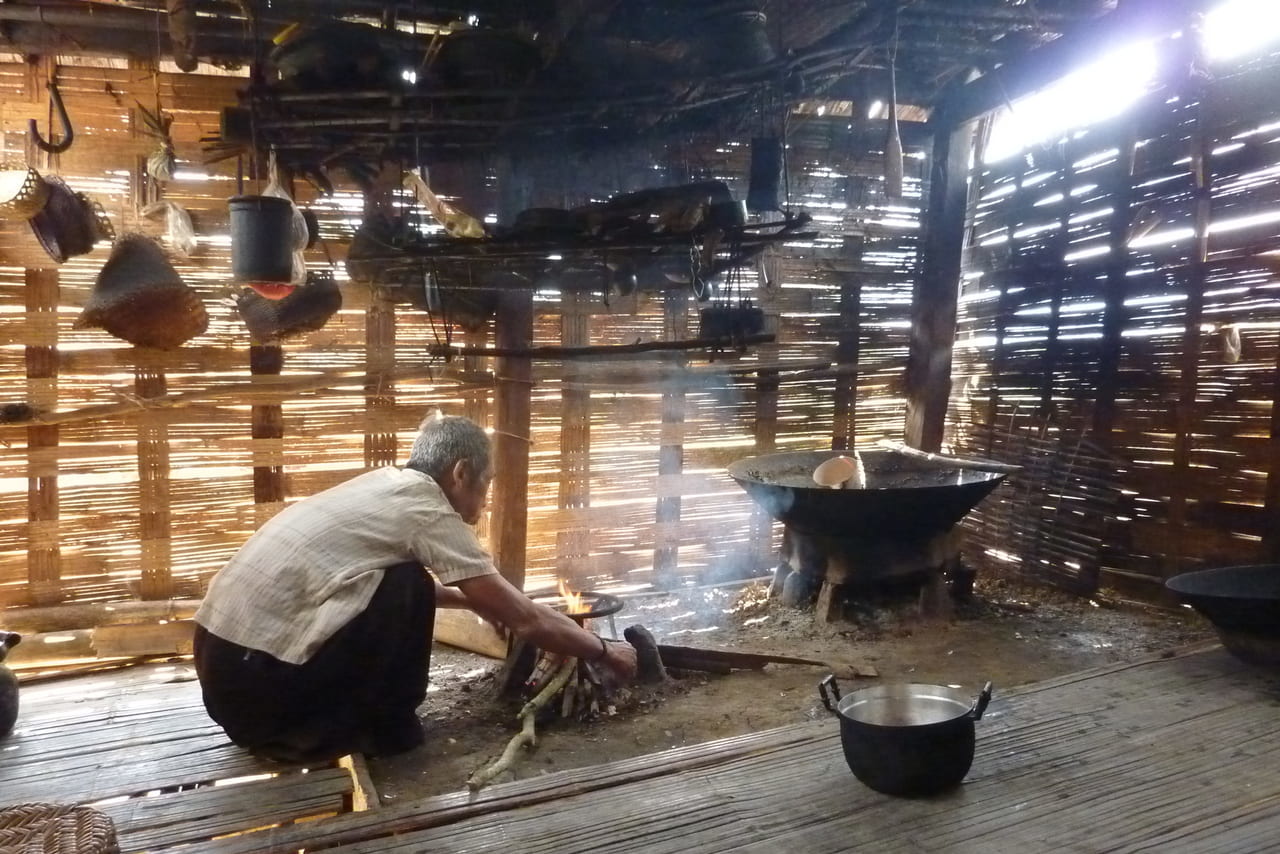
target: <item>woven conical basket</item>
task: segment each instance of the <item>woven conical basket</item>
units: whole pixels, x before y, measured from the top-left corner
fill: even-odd
[[[119,240],[97,278],[92,294],[75,324],[76,328],[102,328],[114,336],[141,347],[174,349],[208,329],[208,314],[198,295],[183,282],[157,242],[141,234],[128,234]]]

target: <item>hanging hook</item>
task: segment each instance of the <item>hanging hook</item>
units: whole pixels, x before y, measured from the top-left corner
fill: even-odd
[[[28,124],[29,133],[33,142],[43,151],[53,154],[59,154],[66,151],[71,145],[74,140],[74,132],[56,83],[50,83],[49,88],[51,103],[56,112],[62,128],[63,138],[58,142],[46,141],[40,134],[36,119],[29,119]]]

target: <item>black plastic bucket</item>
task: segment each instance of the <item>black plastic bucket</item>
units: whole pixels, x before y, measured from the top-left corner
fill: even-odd
[[[237,282],[288,282],[292,280],[294,235],[293,228],[293,205],[288,200],[270,196],[239,196],[229,199],[232,267],[233,280]]]

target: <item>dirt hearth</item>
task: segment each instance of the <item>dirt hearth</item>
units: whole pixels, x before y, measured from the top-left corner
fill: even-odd
[[[850,604],[843,621],[824,627],[815,626],[809,614],[767,600],[765,583],[693,589],[679,593],[634,597],[614,620],[619,638],[626,625],[644,624],[660,643],[871,664],[882,680],[940,682],[977,690],[985,680],[993,681],[996,691],[1074,671],[1183,647],[1213,638],[1209,625],[1189,610],[1165,611],[1099,597],[1090,600],[994,581],[980,582],[974,596],[948,620],[924,621],[918,616],[914,599],[900,597]],[[695,674],[676,679],[662,689],[637,689],[610,715],[589,723],[559,721],[540,729],[539,744],[498,781],[609,761],[827,716],[815,686],[829,672],[819,667],[771,664],[759,671],[738,671],[726,676]],[[496,703],[492,692],[498,662],[437,645],[433,653],[430,694],[420,713],[427,726],[428,744],[407,754],[369,761],[374,784],[386,804],[465,788],[467,776],[499,754],[515,731],[514,710]],[[608,624],[596,626],[608,635]]]

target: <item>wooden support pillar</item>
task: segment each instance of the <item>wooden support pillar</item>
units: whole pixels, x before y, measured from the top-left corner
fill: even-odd
[[[277,402],[256,403],[251,406],[251,425],[255,514],[255,525],[260,526],[282,509],[286,495],[284,475],[283,444],[283,416],[281,404]],[[253,376],[279,376],[283,366],[283,350],[277,345],[250,345],[250,369]]]
[[[754,452],[758,455],[775,452],[778,429],[779,373],[775,370],[761,370],[757,376],[754,434],[755,442]],[[750,528],[750,540],[761,563],[766,565],[774,559],[773,540],[773,517],[760,505],[753,501]]]
[[[28,584],[30,605],[53,605],[62,600],[59,517],[58,464],[59,427],[55,425],[33,425],[27,428],[28,510]],[[28,342],[25,348],[26,391],[29,404],[39,410],[56,411],[58,396],[58,337],[57,314],[60,296],[59,272],[55,269],[27,269],[24,275],[26,313],[24,326]]]
[[[168,410],[163,408],[147,408],[137,415],[137,451],[139,486],[139,524],[141,581],[139,595],[144,601],[172,598],[171,560],[170,461],[168,435]],[[165,353],[148,348],[135,348],[135,393],[141,399],[164,397],[167,393],[167,382],[164,367]]]
[[[491,544],[496,569],[512,584],[522,589],[525,581],[527,554],[529,464],[531,440],[532,361],[528,358],[496,358],[494,454],[495,458],[495,479],[492,487]],[[533,303],[531,291],[510,289],[502,291],[498,302],[495,339],[497,348],[531,348],[533,340]],[[504,156],[496,165],[499,192],[498,215],[500,223],[509,224],[526,205],[532,191],[529,183],[528,164],[522,165]]]
[[[575,384],[580,376],[571,359],[564,372],[565,385],[561,393],[560,471],[558,505],[562,509],[584,509],[590,506],[591,397],[589,389]],[[570,580],[572,589],[582,589],[581,578],[576,577],[586,565],[591,553],[591,532],[585,521],[576,521],[556,533],[558,570],[559,577]],[[566,292],[561,297],[561,342],[563,346],[583,346],[589,344],[590,296],[579,292]]]
[[[494,562],[499,572],[516,587],[523,589],[526,570],[528,511],[529,463],[531,439],[532,364],[530,358],[497,358],[496,417],[494,441],[495,463],[494,497],[491,523]],[[533,304],[531,291],[503,291],[499,304],[496,340],[496,347],[527,349],[533,345]]]
[[[842,271],[840,293],[840,321],[836,350],[836,363],[843,368],[856,368],[860,358],[861,282],[857,273]],[[858,376],[855,369],[837,376],[834,397],[834,426],[831,446],[833,450],[845,450],[853,448],[856,440],[856,411]],[[851,266],[856,266],[862,255],[864,240],[860,237],[846,239],[843,255]]]
[[[678,582],[681,505],[681,495],[671,494],[665,488],[657,500],[655,518],[654,584],[661,589],[674,589]],[[686,393],[683,384],[673,383],[663,389],[658,458],[658,484],[669,483],[679,478],[683,470],[683,451],[686,399]],[[686,337],[689,323],[689,303],[687,293],[676,288],[662,292],[666,333],[678,340]],[[680,354],[678,361],[682,366],[688,362],[685,356]]]
[[[489,183],[487,164],[480,159],[469,159],[458,164],[456,172],[457,190],[464,210],[481,221],[496,208]],[[493,416],[492,388],[484,387],[463,392],[463,415],[479,425],[489,427]],[[491,330],[487,324],[482,328],[464,330],[462,334],[464,346],[481,350],[491,342]],[[462,369],[469,374],[477,375],[493,370],[491,359],[483,356],[464,356],[462,360]],[[491,507],[487,505],[474,529],[481,542],[488,544],[491,532]]]
[[[397,462],[397,440],[394,414],[395,394],[393,375],[395,364],[395,305],[388,300],[375,296],[366,312],[366,353],[367,375],[365,391],[364,464],[369,468],[393,465]]]
[[[968,195],[968,170],[975,137],[975,122],[966,122],[953,129],[941,129],[935,137],[932,158],[932,172],[919,277],[913,290],[911,335],[906,378],[907,408],[904,437],[907,444],[930,452],[941,449],[951,382],[951,371]]]

